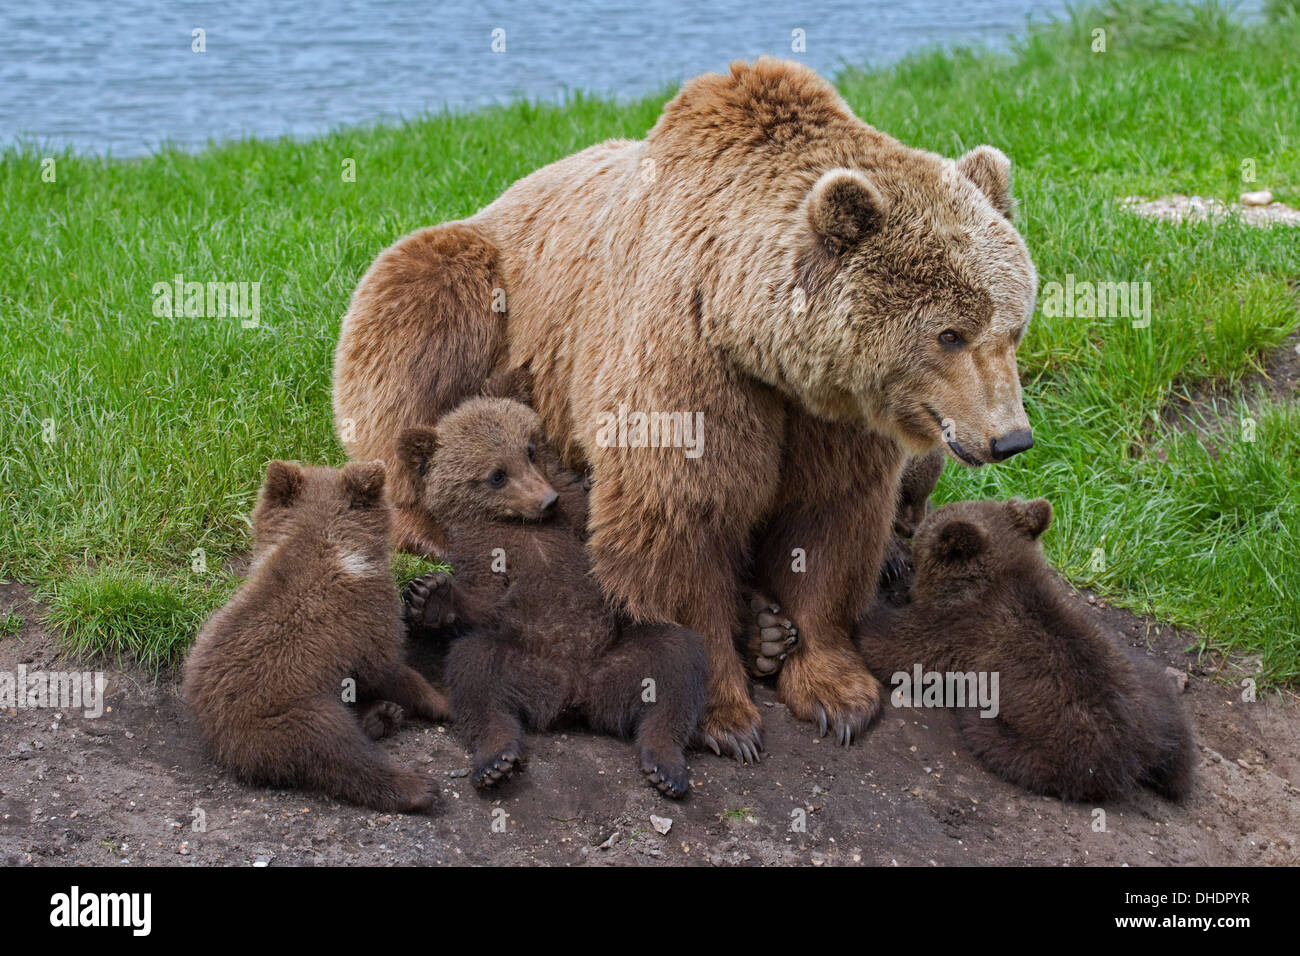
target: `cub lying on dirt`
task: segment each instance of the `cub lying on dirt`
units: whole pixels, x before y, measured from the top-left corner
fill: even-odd
[[[1051,504],[1042,499],[1028,502],[961,502],[943,506],[923,519],[912,542],[915,577],[904,600],[881,599],[859,623],[855,634],[867,664],[880,676],[922,673],[999,675],[996,715],[983,716],[977,707],[956,708],[961,734],[976,756],[995,774],[1032,791],[1072,800],[1105,800],[1145,784],[1170,799],[1180,799],[1190,792],[1196,751],[1190,726],[1171,681],[1153,661],[1130,652],[1075,605],[1042,556],[1039,539],[1052,520]]]
[[[453,575],[433,574],[416,581],[408,591],[408,611],[415,627],[456,629],[444,671],[454,712],[473,750],[472,782],[479,788],[492,787],[511,775],[522,758],[525,729],[549,729],[565,714],[583,717],[592,729],[635,740],[641,769],[653,786],[674,799],[689,792],[686,752],[705,702],[708,661],[701,636],[673,624],[633,624],[608,608],[586,554],[586,493],[580,477],[562,468],[544,444],[541,421],[529,407],[507,398],[477,397],[464,402],[435,425],[406,429],[399,439],[400,480],[413,483],[421,501],[442,526]]]
[[[183,693],[217,762],[249,782],[313,789],[382,811],[426,812],[433,807],[439,786],[416,770],[399,770],[373,741],[394,731],[406,712],[434,721],[450,716],[445,698],[405,663],[401,602],[390,570],[391,509],[383,495],[385,473],[382,463],[353,463],[340,470],[271,461],[253,517],[254,560],[245,584],[204,626],[186,662]],[[343,702],[349,689],[362,704],[355,713]]]

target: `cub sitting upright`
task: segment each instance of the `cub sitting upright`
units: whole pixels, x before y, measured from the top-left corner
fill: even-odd
[[[1145,784],[1173,800],[1190,792],[1195,752],[1190,726],[1167,676],[1150,660],[1131,655],[1072,603],[1042,556],[1039,539],[1051,522],[1051,504],[1042,498],[1031,502],[962,502],[942,506],[923,520],[913,540],[915,575],[910,602],[901,606],[882,599],[859,623],[856,634],[867,664],[879,674],[912,673],[915,667],[943,673],[999,673],[997,715],[985,718],[974,707],[957,709],[962,735],[977,757],[995,773],[1027,789],[1072,800],[1103,800]]]
[[[183,692],[217,761],[247,781],[272,785],[303,786],[383,811],[423,812],[433,807],[438,787],[415,770],[398,770],[373,741],[394,729],[406,711],[434,721],[449,716],[445,698],[405,663],[400,599],[390,572],[391,509],[383,496],[385,473],[382,463],[352,464],[340,470],[272,461],[253,516],[254,561],[245,585],[204,626],[186,662]],[[356,700],[366,701],[355,716],[344,703],[345,680],[355,680]]]
[[[629,624],[608,608],[586,555],[586,492],[579,477],[561,468],[543,444],[541,420],[530,408],[505,398],[478,397],[468,400],[435,425],[406,429],[399,438],[398,455],[407,497],[416,497],[442,524],[453,575],[430,575],[409,591],[412,617],[428,626],[454,622],[461,633],[450,645],[445,670],[452,706],[473,748],[472,783],[483,789],[509,777],[522,757],[524,728],[547,729],[566,713],[584,717],[592,729],[634,739],[643,773],[665,795],[678,799],[689,790],[685,752],[705,704],[708,673],[705,647],[699,634],[673,624]]]

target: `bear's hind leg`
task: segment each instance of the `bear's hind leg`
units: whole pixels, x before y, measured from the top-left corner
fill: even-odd
[[[523,758],[524,717],[528,717],[535,726],[544,726],[552,720],[558,707],[554,698],[557,692],[554,681],[536,674],[532,658],[490,632],[474,631],[454,641],[448,654],[445,673],[451,697],[451,708],[472,749],[472,782],[479,790],[494,787],[511,776]]]
[[[691,630],[667,624],[624,625],[616,644],[586,678],[584,710],[592,729],[634,739],[640,766],[649,783],[666,796],[677,800],[689,792],[690,782],[685,750],[694,734],[706,702],[709,664],[702,636]]]
[[[436,783],[414,770],[399,770],[363,730],[360,723],[341,701],[319,700],[296,706],[284,713],[258,720],[241,744],[242,757],[235,765],[242,775],[266,783],[295,785],[323,792],[355,804],[386,812],[428,812],[434,805],[438,791]]]

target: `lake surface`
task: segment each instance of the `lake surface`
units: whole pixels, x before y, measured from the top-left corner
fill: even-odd
[[[588,2],[412,2],[408,0],[283,0],[277,3],[145,3],[134,0],[0,1],[0,147],[24,139],[121,156],[145,154],[166,141],[190,147],[239,136],[306,136],[340,126],[415,115],[445,107],[459,110],[522,96],[549,101],[575,90],[627,97],[651,92],[701,72],[723,69],[730,60],[769,53],[798,59],[829,75],[846,65],[883,64],[928,45],[999,44],[1024,29],[1029,16],[1041,21],[1063,12],[1065,0],[900,0],[884,3],[820,0],[799,4],[714,0],[702,4],[661,0],[599,4]],[[195,29],[203,29],[206,52],[193,52]],[[804,30],[805,50],[792,50],[794,30]]]

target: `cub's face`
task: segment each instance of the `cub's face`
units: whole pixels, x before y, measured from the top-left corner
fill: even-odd
[[[923,520],[913,539],[913,556],[916,569],[915,600],[922,603],[957,604],[985,600],[1008,582],[1020,577],[1032,566],[1043,563],[1039,538],[1051,523],[1052,509],[1046,498],[1026,502],[964,501],[941,506]]]
[[[894,438],[913,455],[939,446],[970,467],[1003,460],[1033,445],[1023,404],[1015,354],[1035,307],[1037,276],[1023,241],[1011,224],[1010,165],[1005,156],[991,147],[980,147],[957,161],[909,150],[885,166],[869,170],[833,169],[822,175],[806,199],[805,209],[814,239],[804,261],[806,279],[813,288],[809,312],[818,322],[817,337],[833,349],[825,358],[822,400],[851,405],[856,416]]]
[[[544,439],[540,420],[532,410],[515,401],[498,398],[475,398],[466,402],[440,420],[436,427],[422,426],[406,430],[399,439],[399,457],[413,475],[424,506],[438,518],[542,521],[552,515],[558,496],[538,465],[538,450]]]

